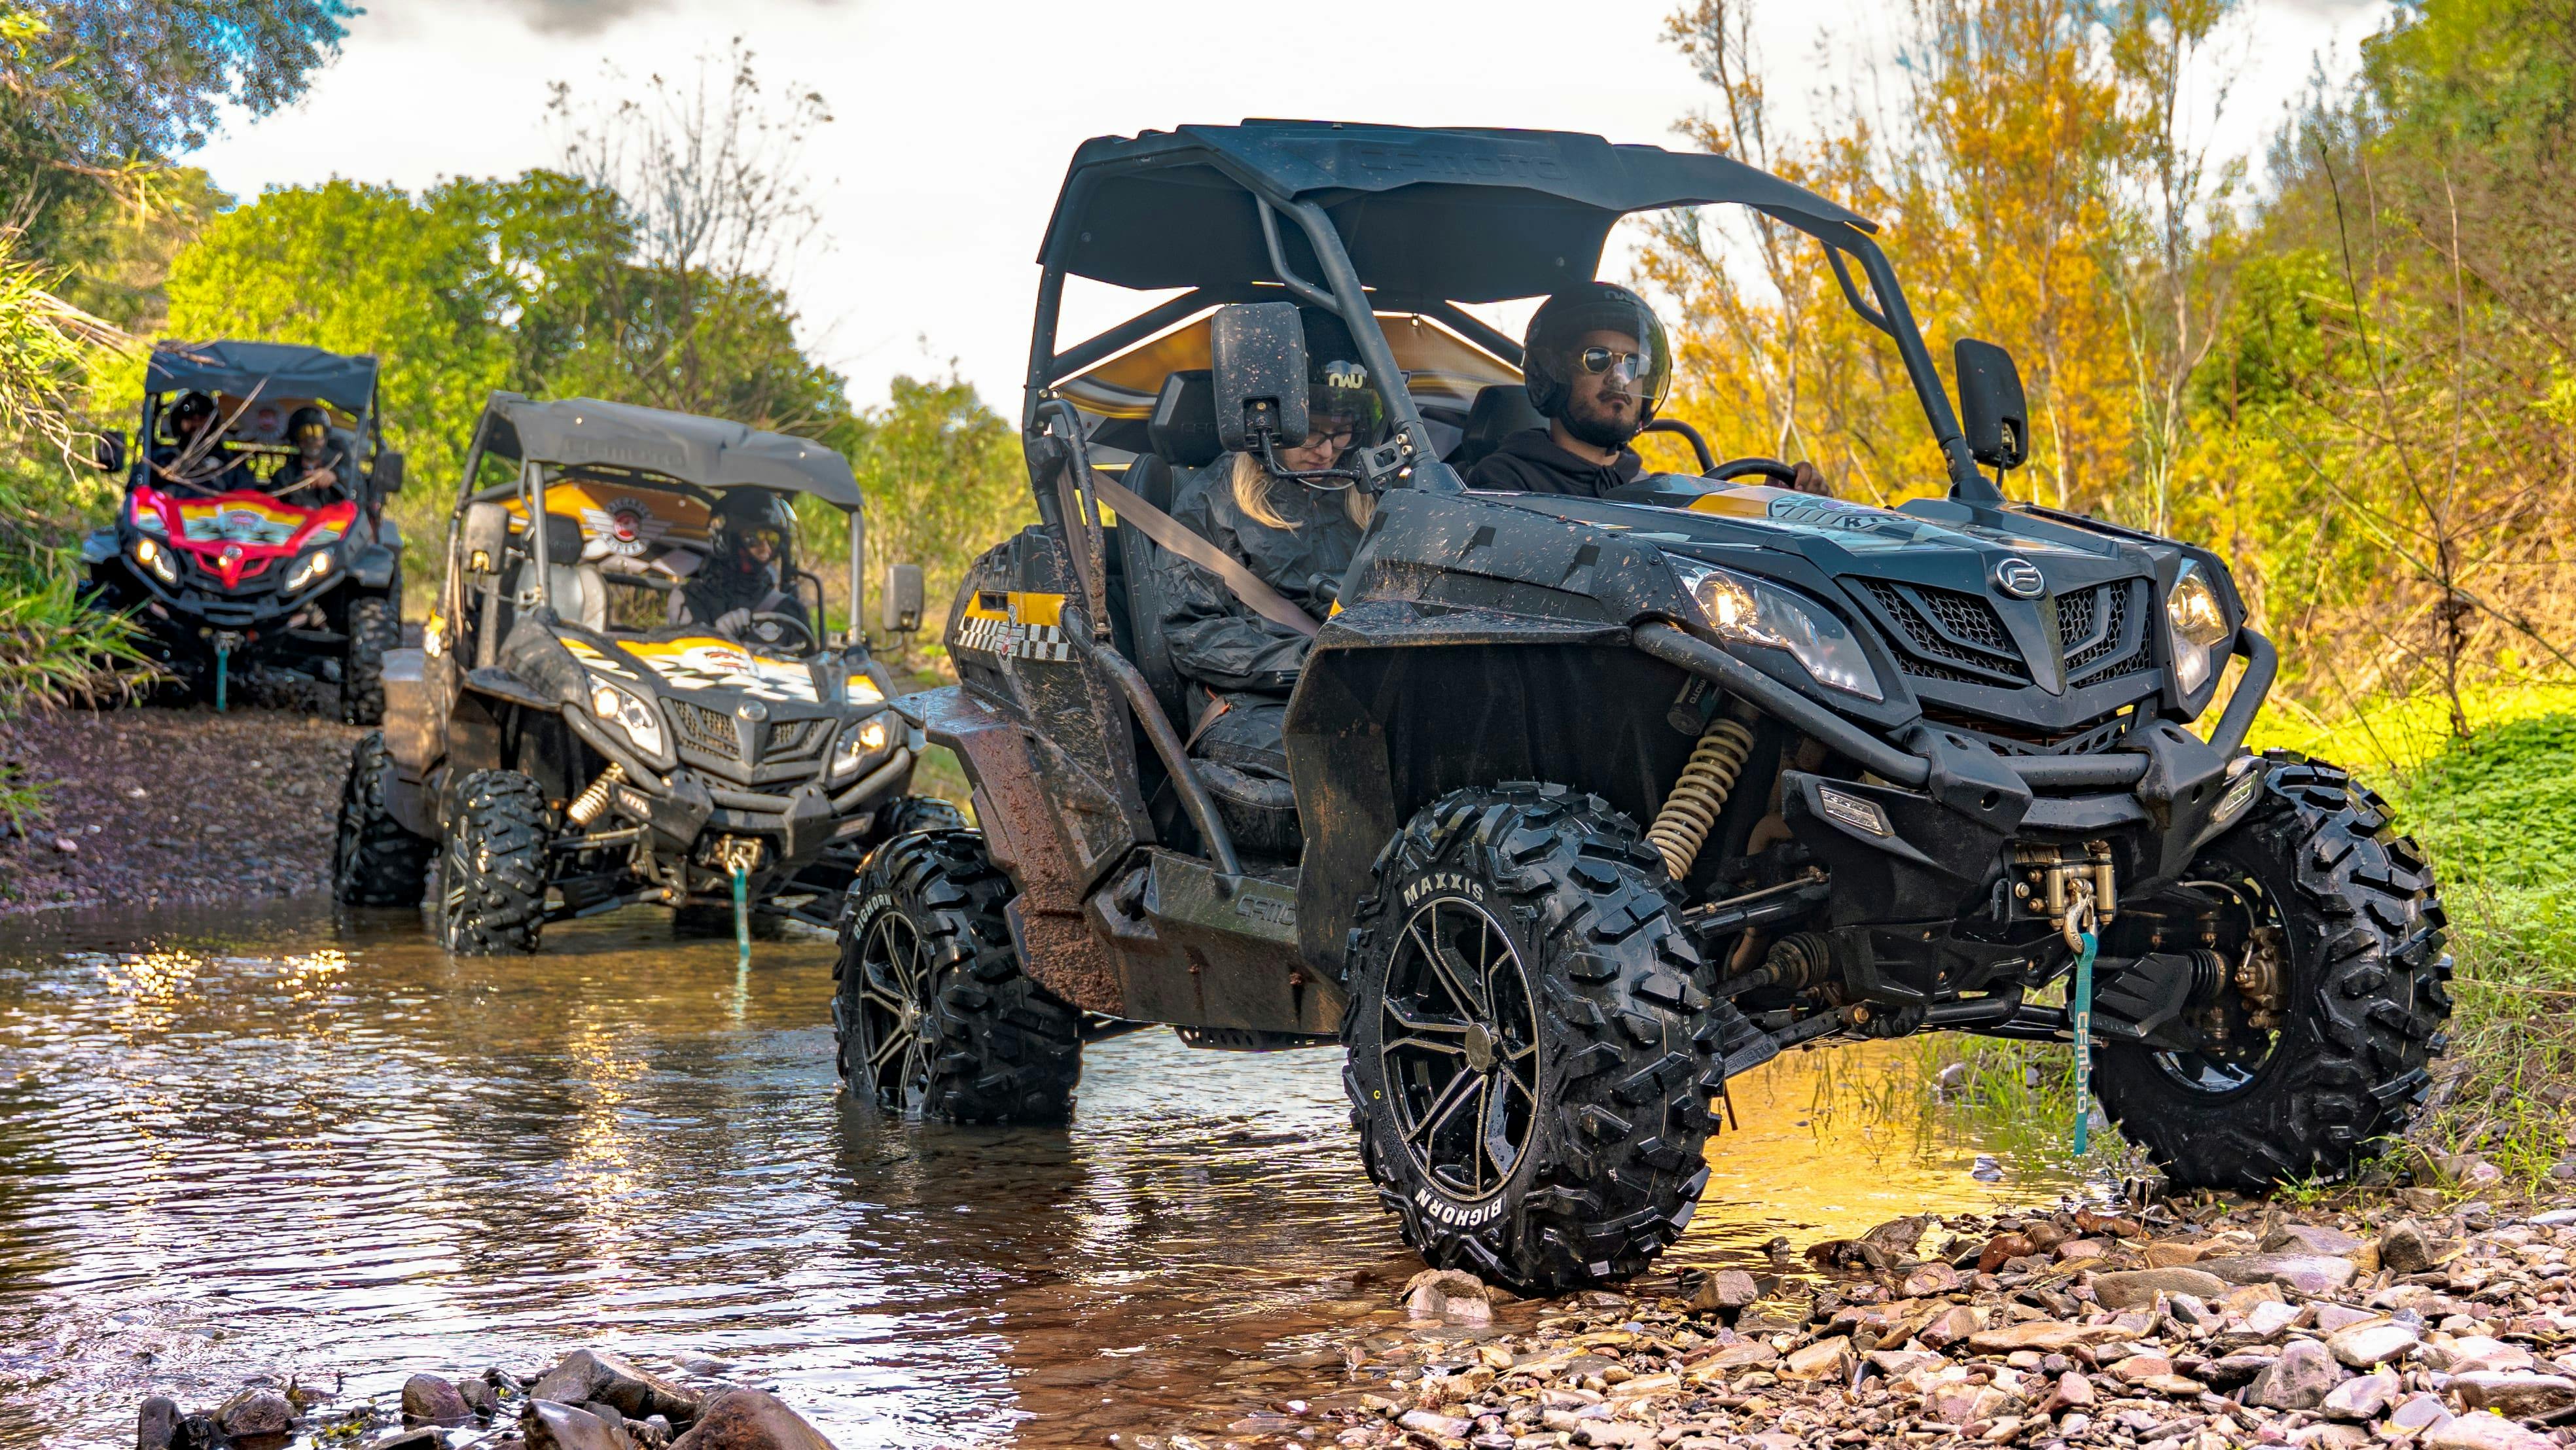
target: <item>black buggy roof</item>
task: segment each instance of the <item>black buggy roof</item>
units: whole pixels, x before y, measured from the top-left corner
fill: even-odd
[[[812,440],[753,429],[743,424],[636,405],[583,398],[538,401],[510,392],[491,393],[479,430],[484,452],[515,461],[531,460],[561,465],[594,465],[645,470],[709,489],[750,486],[811,495],[847,511],[862,508],[862,497],[850,465],[840,453]]]
[[[1496,301],[1542,294],[1595,275],[1607,232],[1626,213],[1675,206],[1736,203],[1774,214],[1874,231],[1874,223],[1810,191],[1724,156],[1610,142],[1588,134],[1500,129],[1434,129],[1291,120],[1250,120],[1236,126],[1199,126],[1088,141],[1077,150],[1040,252],[1041,264],[1137,290],[1227,285],[1272,274],[1255,196],[1277,203],[1312,200],[1330,216],[1360,277],[1374,290],[1468,302]],[[1312,267],[1312,255],[1294,224],[1281,226],[1283,248],[1292,264]]]
[[[148,361],[146,391],[155,394],[191,389],[243,397],[320,399],[352,415],[365,413],[374,395],[378,362],[372,355],[342,355],[303,345],[235,340],[196,342],[163,341],[155,345]]]

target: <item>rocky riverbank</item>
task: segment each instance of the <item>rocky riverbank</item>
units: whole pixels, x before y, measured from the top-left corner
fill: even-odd
[[[617,1356],[584,1349],[537,1374],[521,1377],[497,1368],[453,1381],[427,1372],[410,1377],[396,1400],[338,1403],[335,1392],[294,1382],[250,1384],[217,1407],[188,1412],[163,1395],[146,1399],[138,1415],[137,1450],[280,1450],[293,1445],[358,1447],[362,1450],[464,1450],[468,1447],[518,1447],[522,1450],[832,1450],[830,1442],[771,1393],[707,1378],[694,1385],[649,1372]],[[714,1361],[699,1362],[709,1371],[731,1368]]]
[[[1408,1286],[1403,1308],[1341,1338],[1345,1386],[1215,1426],[1107,1436],[1123,1450],[1212,1450],[1220,1444],[1305,1443],[1428,1449],[1815,1450],[1844,1445],[2102,1447],[2202,1450],[2265,1444],[2333,1450],[2544,1450],[2576,1443],[2575,1208],[2511,1218],[2474,1204],[2445,1211],[2426,1190],[2378,1212],[2305,1215],[2276,1205],[2173,1204],[2113,1215],[2082,1208],[1990,1218],[1910,1218],[1791,1257],[1780,1242],[1768,1267],[1658,1277],[1554,1301],[1515,1301],[1460,1273],[1423,1273]]]
[[[0,914],[114,903],[144,906],[190,902],[240,902],[326,891],[339,792],[357,730],[323,714],[267,708],[135,708],[42,710],[0,726],[0,756],[45,790],[44,819],[0,836]]]

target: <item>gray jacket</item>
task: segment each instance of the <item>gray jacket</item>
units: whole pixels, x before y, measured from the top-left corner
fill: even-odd
[[[1318,576],[1338,581],[1349,565],[1363,530],[1350,518],[1341,493],[1273,479],[1271,509],[1294,526],[1278,529],[1247,516],[1236,502],[1231,485],[1234,455],[1226,454],[1194,473],[1176,490],[1172,516],[1250,568],[1261,579],[1320,621],[1329,607],[1313,590]],[[1309,639],[1259,616],[1236,598],[1215,575],[1168,551],[1155,551],[1164,600],[1161,622],[1171,659],[1179,674],[1221,690],[1284,694],[1294,685]]]

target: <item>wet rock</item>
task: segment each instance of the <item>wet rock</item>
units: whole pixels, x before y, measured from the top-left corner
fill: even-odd
[[[2521,1372],[2475,1371],[2452,1377],[2450,1388],[2468,1410],[2490,1410],[2510,1418],[2527,1420],[2548,1417],[2576,1407],[2576,1381],[2563,1376]]]
[[[147,1398],[141,1405],[138,1417],[137,1450],[169,1450],[179,1430],[181,1415],[178,1405],[168,1397],[155,1395]]]
[[[734,1389],[708,1400],[696,1424],[672,1443],[671,1450],[833,1450],[830,1442],[777,1398],[759,1390]],[[1460,1421],[1470,1430],[1474,1422]],[[1450,1438],[1464,1438],[1464,1432]]]
[[[2106,1309],[2119,1310],[2152,1307],[2158,1295],[2188,1294],[2205,1300],[2223,1296],[2228,1285],[2215,1276],[2195,1268],[2171,1267],[2096,1273],[2090,1281],[2097,1299]]]
[[[1946,1263],[1933,1262],[1924,1264],[1907,1275],[1901,1283],[1899,1293],[1908,1298],[1921,1298],[1947,1293],[1959,1287],[1960,1277],[1957,1271]]]
[[[2303,1339],[2288,1346],[2274,1363],[2254,1380],[2248,1391],[2249,1403],[2280,1410],[2305,1410],[2317,1408],[2344,1377],[2343,1372],[2323,1345]]]
[[[438,1375],[422,1373],[411,1376],[403,1385],[400,1398],[401,1410],[406,1422],[444,1426],[462,1426],[471,1419],[472,1413],[458,1387]]]
[[[2334,1330],[2326,1341],[2327,1348],[2337,1360],[2356,1369],[2366,1370],[2386,1362],[2398,1359],[2414,1349],[2421,1340],[2415,1328],[2391,1319],[2371,1319]]]
[[[1751,1274],[1739,1269],[1722,1269],[1708,1275],[1690,1301],[1690,1308],[1704,1312],[1713,1311],[1731,1313],[1742,1310],[1761,1298],[1761,1290]]]
[[[695,1392],[646,1372],[619,1356],[578,1349],[536,1380],[526,1392],[533,1398],[569,1405],[592,1400],[613,1406],[625,1417],[640,1419],[658,1412],[676,1424],[688,1424],[697,1417],[701,1399]]]
[[[2019,1233],[2002,1233],[1993,1236],[1979,1253],[1976,1266],[1980,1273],[1993,1273],[2014,1259],[2030,1257],[2037,1252],[2037,1248],[2027,1236]]]
[[[215,1423],[225,1435],[237,1440],[262,1441],[276,1440],[291,1434],[295,1417],[294,1405],[284,1394],[274,1389],[262,1387],[241,1391],[225,1402],[214,1414]]]
[[[467,1409],[478,1417],[487,1420],[498,1416],[500,1408],[497,1392],[488,1380],[481,1378],[468,1378],[457,1383],[456,1388]]]
[[[2456,1250],[2455,1246],[2435,1237],[2416,1221],[2407,1218],[2382,1232],[2379,1242],[2379,1254],[2382,1268],[2400,1275],[2426,1272],[2448,1259]]]
[[[2285,1224],[2273,1228],[2260,1243],[2260,1252],[2349,1257],[2364,1246],[2362,1240],[2331,1228],[2299,1224]]]
[[[523,1406],[520,1423],[528,1450],[631,1450],[631,1442],[620,1426],[614,1426],[588,1410],[543,1398],[533,1398]]]
[[[2402,1383],[2394,1373],[2383,1369],[2375,1373],[2356,1376],[2335,1387],[2320,1405],[2320,1412],[2329,1418],[2350,1421],[2370,1421],[2382,1416],[2402,1391]]]
[[[2554,1450],[2554,1441],[2490,1412],[2478,1412],[2457,1416],[2428,1431],[2420,1441],[2425,1450]]]
[[[2259,1254],[2204,1258],[2193,1267],[2233,1284],[2248,1285],[2269,1283],[2311,1295],[2328,1295],[2350,1284],[2358,1271],[2351,1259],[2323,1255]]]

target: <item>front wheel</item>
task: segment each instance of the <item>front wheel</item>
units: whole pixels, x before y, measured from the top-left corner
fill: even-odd
[[[340,681],[341,712],[344,723],[366,726],[381,725],[385,710],[384,663],[387,652],[402,647],[402,627],[393,601],[373,597],[353,600],[347,614],[348,643]]]
[[[551,814],[543,792],[532,778],[511,770],[483,770],[468,776],[459,788],[439,863],[438,919],[442,946],[459,956],[534,952],[544,920]]]
[[[1373,893],[1357,910],[1345,1077],[1364,1165],[1409,1242],[1435,1267],[1468,1269],[1524,1294],[1635,1274],[1683,1231],[1709,1175],[1701,1156],[1726,1050],[1752,1031],[1732,1008],[1703,992],[1704,961],[1676,917],[1660,862],[1635,823],[1598,798],[1552,785],[1515,784],[1454,792],[1418,813],[1378,859]]]
[[[1069,1118],[1080,1071],[1081,1015],[1023,974],[1001,910],[1013,892],[1008,879],[986,858],[980,833],[946,830],[905,835],[877,852],[852,888],[842,922],[833,1014],[841,1075],[851,1092],[885,1108],[963,1123],[1062,1123]]]
[[[357,906],[415,906],[421,901],[428,868],[437,843],[413,833],[392,816],[385,803],[385,781],[393,767],[381,729],[364,735],[354,747],[341,801],[333,864],[333,892],[339,904]]]
[[[2097,1089],[2108,1114],[2178,1185],[2258,1192],[2311,1177],[2348,1173],[2372,1142],[2400,1131],[2429,1088],[2428,1063],[2443,1047],[2452,961],[2443,949],[2445,918],[2426,859],[2414,842],[2393,830],[2383,802],[2337,768],[2282,751],[2265,757],[2261,794],[2247,818],[2196,858],[2184,886],[2218,902],[2219,953],[2231,981],[2209,1020],[2223,1029],[2190,1053],[2125,1043],[2101,1046]]]

